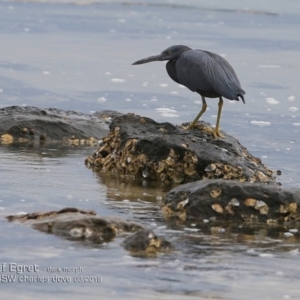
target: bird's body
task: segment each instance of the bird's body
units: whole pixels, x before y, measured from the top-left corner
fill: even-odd
[[[196,92],[205,97],[214,98],[221,96],[231,100],[237,100],[238,96],[245,93],[241,88],[240,83],[233,69],[225,59],[218,55],[207,51],[199,50],[187,50],[181,54],[179,58],[176,61],[172,60],[167,63],[166,68],[169,75],[175,82],[177,77],[177,82],[185,86],[194,92]],[[197,64],[194,64],[196,60]]]
[[[201,111],[189,127],[190,128],[194,127],[201,115],[205,112],[207,105],[204,97],[213,98],[219,98],[219,109],[216,127],[213,133],[216,136],[222,136],[219,132],[219,124],[223,102],[222,97],[232,100],[239,100],[240,96],[244,103],[245,103],[243,95],[246,94],[242,88],[235,72],[229,63],[222,57],[214,53],[202,50],[193,50],[186,46],[178,45],[167,48],[159,55],[146,58],[138,61],[132,64],[141,64],[153,61],[157,61],[168,60],[166,67],[169,76],[176,82],[185,86],[192,91],[201,95],[203,104]]]

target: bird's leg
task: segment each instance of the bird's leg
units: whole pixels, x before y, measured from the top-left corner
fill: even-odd
[[[219,132],[220,128],[220,121],[223,104],[223,100],[222,97],[219,97],[218,109],[218,113],[217,118],[216,126],[212,133],[216,139],[218,137],[224,138],[226,137]]]
[[[199,119],[203,114],[206,110],[207,108],[207,104],[205,99],[202,95],[201,98],[202,96],[202,101],[203,103],[201,111],[199,113],[191,124],[189,125],[187,129],[191,129],[191,128],[195,127],[196,124]]]

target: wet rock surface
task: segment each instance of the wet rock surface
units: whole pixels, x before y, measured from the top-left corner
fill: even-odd
[[[212,136],[210,125],[204,122],[200,122],[196,129],[186,130],[182,127],[176,126],[169,123],[158,123],[149,118],[143,117],[133,114],[125,114],[114,118],[110,126],[110,133],[102,139],[99,149],[91,156],[86,159],[86,166],[104,174],[113,174],[119,176],[127,176],[137,179],[153,180],[167,184],[177,184],[199,180],[220,178],[234,180],[241,182],[257,182],[270,183],[275,182],[273,172],[264,165],[259,158],[253,156],[233,137],[227,134],[225,139],[220,138],[216,139]]]
[[[0,143],[7,144],[18,142],[26,142],[39,141],[41,142],[58,141],[76,145],[91,145],[96,144],[98,139],[102,138],[108,132],[107,125],[107,119],[115,115],[108,111],[106,112],[96,113],[92,115],[70,111],[64,111],[56,108],[42,109],[31,106],[13,106],[0,109]]]
[[[279,224],[287,222],[300,222],[300,216],[299,212],[300,204],[300,189],[286,189],[274,184],[251,183],[232,181],[221,180],[206,180],[189,183],[179,186],[170,191],[167,195],[162,209],[164,214],[167,218],[174,217],[178,218],[184,221],[188,220],[209,221],[223,221],[246,222],[263,222],[269,224]]]
[[[139,254],[144,252],[146,253],[169,252],[173,250],[173,247],[170,242],[167,241],[161,238],[156,236],[154,232],[151,230],[144,229],[133,234],[126,238],[122,244],[125,249],[133,253]]]
[[[72,240],[87,241],[95,244],[99,244],[112,241],[117,236],[122,234],[135,233],[126,238],[123,244],[124,248],[130,252],[143,254],[169,251],[173,248],[170,243],[154,234],[154,232],[135,222],[121,220],[123,219],[97,216],[95,211],[91,210],[83,210],[75,208],[65,208],[58,211],[43,212],[36,212],[28,214],[12,215],[6,217],[8,221],[16,221],[30,226],[39,231],[56,235]]]

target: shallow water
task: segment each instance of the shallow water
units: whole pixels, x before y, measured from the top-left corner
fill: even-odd
[[[173,44],[186,44],[194,48],[206,49],[224,55],[234,67],[246,92],[246,106],[239,102],[225,102],[221,125],[226,132],[235,136],[256,156],[260,157],[271,169],[283,171],[277,180],[287,187],[299,187],[300,148],[299,129],[299,36],[300,24],[298,1],[212,1],[123,1],[52,1],[0,1],[0,32],[1,46],[0,69],[0,105],[32,105],[76,110],[85,112],[108,109],[135,113],[151,117],[158,121],[169,121],[176,124],[191,121],[200,108],[199,97],[168,79],[162,62],[139,66],[130,66],[133,61],[156,53]],[[7,298],[28,299],[35,297],[52,298],[53,294],[61,299],[93,299],[101,297],[107,299],[187,299],[191,298],[206,299],[299,299],[299,250],[300,246],[298,232],[287,238],[283,233],[297,228],[288,227],[276,229],[262,227],[250,228],[221,224],[217,229],[208,224],[182,224],[165,222],[160,212],[161,199],[167,191],[161,187],[152,187],[147,181],[140,185],[111,178],[100,177],[84,167],[84,158],[94,152],[94,148],[63,148],[52,145],[42,147],[38,145],[12,146],[0,146],[0,203],[1,225],[0,263],[37,264],[40,271],[24,275],[49,277],[50,283],[20,283],[23,274],[18,274],[15,283],[4,283],[2,277],[0,295]],[[161,254],[156,257],[133,257],[120,246],[123,238],[119,237],[110,243],[97,246],[65,240],[13,223],[7,223],[3,216],[23,211],[29,212],[59,209],[67,206],[94,210],[102,216],[116,216],[137,221],[154,229],[157,234],[163,236],[174,244],[176,251],[170,254]],[[209,109],[203,117],[207,121],[215,124],[217,102],[209,99]],[[102,283],[74,283],[77,276],[102,276]],[[80,272],[49,272],[49,267],[82,267]],[[72,282],[57,283],[55,275]],[[5,270],[0,275],[15,275]]]
[[[176,298],[181,299],[193,297],[203,298],[240,299],[252,299],[263,294],[273,299],[284,299],[286,295],[296,299],[299,295],[297,285],[299,278],[299,268],[295,262],[299,256],[299,237],[297,233],[290,237],[284,237],[282,233],[295,228],[291,227],[278,230],[261,226],[247,228],[240,225],[228,227],[224,224],[219,227],[208,225],[194,224],[166,223],[160,213],[159,207],[166,191],[162,188],[153,188],[145,181],[142,186],[114,178],[100,177],[83,166],[83,158],[93,150],[89,148],[69,149],[7,146],[0,148],[1,182],[1,213],[2,219],[1,242],[1,263],[24,265],[38,265],[39,272],[17,274],[15,284],[1,282],[1,295],[18,299],[31,299],[33,294],[46,298],[48,293],[53,292],[63,299],[70,296],[76,299],[94,299],[100,293],[105,298],[118,299],[122,298],[163,299]],[[121,248],[122,236],[108,244],[96,245],[65,240],[51,235],[46,235],[15,223],[7,223],[4,219],[5,215],[23,211],[27,212],[59,209],[66,206],[93,209],[100,215],[109,216],[116,216],[137,221],[154,229],[157,234],[165,237],[175,245],[176,251],[170,254],[162,254],[155,257],[134,257]],[[101,276],[102,283],[76,283],[77,276]],[[77,267],[82,269],[78,272],[50,272],[49,267]],[[24,276],[30,277],[49,278],[49,283],[22,283]],[[1,275],[16,275],[6,269]],[[55,283],[63,279],[72,281],[69,283]]]

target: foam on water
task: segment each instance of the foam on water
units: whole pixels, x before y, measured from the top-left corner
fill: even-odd
[[[265,99],[268,104],[275,105],[279,104],[280,102],[276,100],[273,98],[267,98]]]
[[[267,126],[271,124],[270,122],[262,121],[258,121],[254,120],[250,122],[252,125],[257,125],[263,127],[263,126]]]
[[[296,107],[290,107],[289,110],[293,112],[297,111],[299,109]]]
[[[112,82],[121,83],[125,82],[125,79],[116,78],[112,78],[111,80]]]
[[[162,113],[161,116],[169,118],[179,117],[180,116],[176,114],[166,113]]]
[[[107,101],[108,100],[104,97],[100,97],[100,99],[99,97],[97,101],[101,103],[103,103]]]
[[[158,112],[163,113],[176,113],[177,111],[173,109],[162,107],[164,108],[158,108],[154,109]]]

